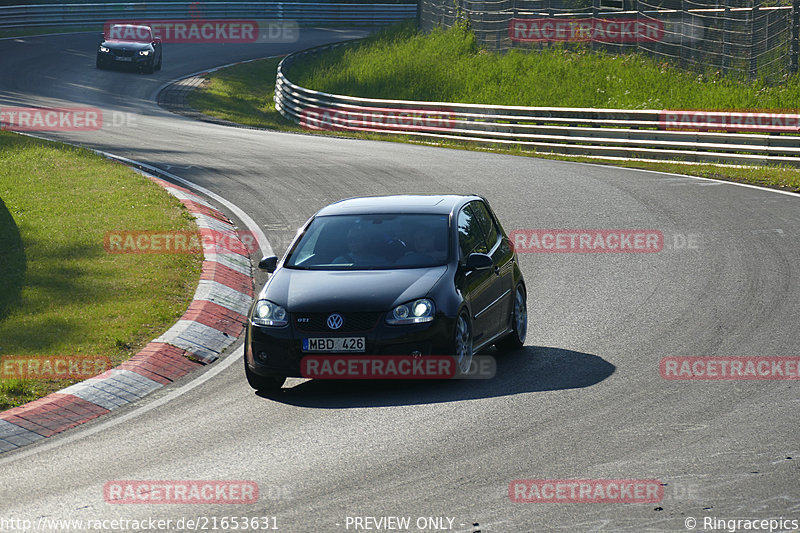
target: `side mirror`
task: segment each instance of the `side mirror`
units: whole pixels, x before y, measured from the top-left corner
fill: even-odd
[[[278,256],[265,256],[259,261],[258,268],[265,271],[269,273],[273,273],[277,268]]]
[[[481,253],[473,253],[468,256],[466,263],[466,269],[468,272],[486,270],[492,268],[494,264],[492,259],[489,255]]]

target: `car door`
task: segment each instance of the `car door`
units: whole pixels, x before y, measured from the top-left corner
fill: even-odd
[[[470,204],[474,216],[483,228],[485,240],[494,264],[494,271],[497,276],[498,286],[495,293],[496,297],[487,313],[491,314],[494,318],[493,334],[501,332],[507,327],[513,303],[513,296],[512,292],[514,263],[513,258],[513,251],[508,240],[503,238],[503,234],[488,207],[483,201],[475,201]]]
[[[457,217],[460,259],[463,278],[460,284],[463,297],[470,305],[473,336],[473,341],[476,345],[493,335],[497,328],[497,319],[491,309],[501,293],[498,275],[493,268],[482,270],[466,271],[464,266],[467,258],[471,253],[482,253],[486,254],[490,251],[486,242],[484,228],[472,208],[473,202],[463,207],[459,212]]]

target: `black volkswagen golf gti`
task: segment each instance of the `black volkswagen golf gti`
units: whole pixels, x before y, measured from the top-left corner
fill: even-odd
[[[287,376],[301,377],[301,361],[304,356],[340,356],[358,354],[424,357],[453,355],[460,371],[468,371],[474,353],[493,344],[504,350],[523,346],[527,329],[526,287],[512,244],[484,197],[446,195],[442,196],[391,196],[354,198],[334,203],[317,212],[299,231],[283,258],[264,257],[258,267],[272,274],[250,309],[245,342],[245,369],[248,382],[254,389],[273,392],[282,386]]]

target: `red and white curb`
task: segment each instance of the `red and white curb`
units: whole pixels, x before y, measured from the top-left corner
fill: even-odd
[[[227,249],[223,254],[205,253],[201,277],[194,299],[181,319],[166,332],[118,367],[29,403],[0,413],[0,453],[15,449],[89,421],[122,406],[136,401],[157,389],[174,381],[206,363],[214,362],[226,347],[233,343],[242,332],[253,297],[253,282],[251,265],[248,255]],[[198,228],[211,230],[238,245],[230,248],[245,250],[232,223],[219,211],[201,197],[187,189],[145,173],[143,174],[179,199],[196,219]]]

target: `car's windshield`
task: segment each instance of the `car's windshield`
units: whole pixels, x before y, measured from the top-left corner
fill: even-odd
[[[146,26],[126,25],[113,25],[109,30],[106,36],[106,40],[114,40],[130,42],[137,42],[148,43],[153,41],[152,32],[150,28]]]
[[[382,214],[378,215],[341,215],[316,217],[292,251],[285,264],[288,268],[303,268],[319,270],[354,270],[377,269],[417,268],[441,265],[447,263],[449,246],[448,215],[410,214]]]

